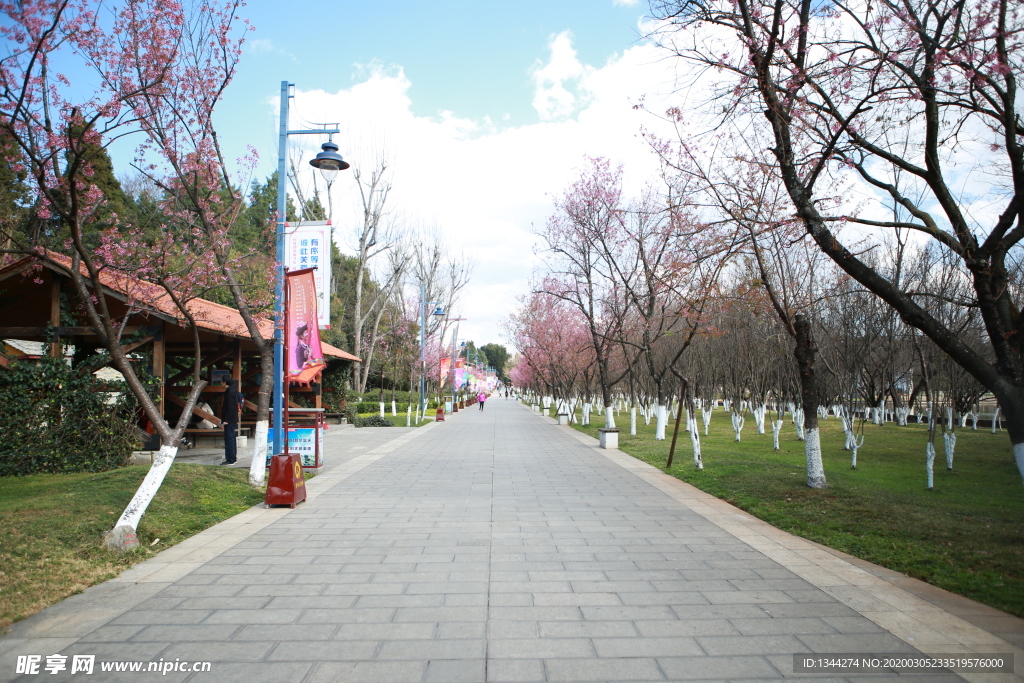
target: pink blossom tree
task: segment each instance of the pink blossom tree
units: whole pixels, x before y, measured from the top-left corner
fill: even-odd
[[[98,6],[86,0],[43,0],[36,2],[0,2],[5,20],[0,27],[8,52],[0,62],[0,126],[17,147],[16,164],[24,164],[36,197],[37,217],[54,225],[48,235],[72,256],[68,271],[90,324],[164,443],[149,473],[105,541],[111,548],[126,549],[137,545],[136,528],[171,465],[198,394],[203,390],[198,332],[187,302],[201,290],[225,281],[237,291],[226,268],[223,218],[238,208],[220,192],[228,186],[209,114],[233,74],[241,39],[235,36],[240,0],[193,6],[147,0],[127,0],[111,6]],[[104,275],[113,274],[129,291],[129,312],[154,306],[161,297],[171,300],[192,331],[195,358],[191,389],[181,417],[174,426],[165,421],[129,362],[121,337],[125,321],[116,319],[102,293]],[[105,197],[93,180],[92,152],[118,136],[142,135],[136,164],[167,191],[166,211],[172,228],[154,237],[135,226],[99,227],[98,216]],[[80,95],[57,66],[67,60],[91,68],[100,76],[100,86],[88,95]],[[36,249],[38,257],[51,258],[48,251]],[[24,249],[45,245],[20,245]]]

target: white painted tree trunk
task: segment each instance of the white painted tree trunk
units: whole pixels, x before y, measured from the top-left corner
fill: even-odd
[[[970,415],[971,421],[973,426],[971,427],[973,431],[977,431],[978,421],[980,415],[978,411],[971,410]]]
[[[647,403],[643,405],[643,413],[645,425],[649,425],[652,417],[653,412],[653,408],[652,404]]]
[[[385,418],[385,403],[381,401],[380,403],[379,401],[379,414],[381,418]]]
[[[406,426],[410,428],[412,421],[412,407],[411,403],[407,405],[407,417]]]
[[[796,419],[796,413],[797,409],[795,404],[791,402],[787,403],[787,408],[792,420],[793,424],[796,424],[797,420]]]
[[[1024,443],[1013,444],[1012,448],[1015,460],[1019,471],[1024,481]]]
[[[851,469],[856,469],[857,465],[857,456],[859,448],[864,444],[865,435],[861,434],[859,441],[855,435],[853,436],[851,446],[852,455],[851,460]]]
[[[952,431],[947,431],[943,433],[947,471],[952,471],[956,439],[956,434]]]
[[[773,447],[776,451],[780,450],[780,446],[779,437],[784,421],[780,419],[776,420],[772,420],[773,440]]]
[[[818,414],[819,418],[824,420],[828,418],[828,407],[819,405],[818,408]]]
[[[605,413],[605,428],[611,429],[615,429],[616,427],[614,412],[613,406],[607,406],[604,411]]]
[[[753,406],[751,410],[754,418],[757,430],[757,434],[761,435],[765,434],[765,415],[768,407],[765,404]]]
[[[819,434],[818,428],[806,429],[805,444],[805,448],[807,471],[807,485],[812,488],[826,488],[826,480],[823,467]],[[803,427],[802,421],[800,426]]]
[[[802,408],[797,408],[794,413],[794,423],[796,431],[796,435],[798,440],[802,441],[806,440],[804,425],[804,412]],[[820,444],[818,447],[820,455]]]
[[[739,412],[731,412],[731,419],[734,432],[735,438],[734,440],[738,442],[741,441],[741,433],[746,420]]]
[[[926,460],[927,486],[928,490],[934,489],[933,482],[935,451],[933,443],[929,441],[926,446]]]
[[[690,433],[691,447],[692,445],[694,463],[697,469],[702,470],[703,466],[699,430],[695,427]],[[691,411],[688,409],[687,411],[689,420]],[[695,423],[695,415],[693,420]]]
[[[702,417],[704,428],[704,435],[707,436],[708,435],[710,422],[713,409],[713,405],[706,407],[702,407]]]
[[[583,405],[581,419],[581,424],[587,427],[590,423],[590,402],[584,402]]]
[[[657,414],[655,440],[665,440],[666,436],[665,436],[668,419],[668,407],[664,404],[659,404],[657,407]]]
[[[637,421],[636,419],[637,415],[635,406],[631,406],[629,411],[630,415],[630,436],[636,436]]]
[[[954,416],[954,412],[952,407],[945,407],[946,417],[946,426],[950,428],[953,424]]]
[[[158,452],[151,467],[137,491],[117,521],[114,528],[104,536],[104,544],[109,548],[123,552],[138,546],[137,528],[145,512],[161,485],[175,458],[178,448],[164,445]]]
[[[252,460],[250,465],[249,482],[253,487],[261,488],[265,485],[266,463],[268,446],[269,420],[261,420],[256,423],[254,434],[254,440]]]
[[[842,425],[846,439],[844,446],[844,450],[852,450],[855,440],[856,440],[854,434],[852,420],[844,414],[842,417]]]
[[[909,407],[901,407],[896,409],[896,421],[897,425],[902,426],[907,426],[908,420],[908,416],[910,412]]]
[[[391,400],[391,413],[393,417],[397,416],[397,404],[395,400]]]
[[[991,433],[995,434],[997,430],[999,410],[999,406],[996,405],[993,412],[991,428]],[[1016,449],[1015,452],[1016,455]]]
[[[694,427],[694,420],[691,412],[687,407],[686,414],[686,418],[685,431],[688,433],[692,431]]]
[[[731,410],[731,406],[732,402],[730,399],[723,399],[722,403],[723,409],[727,411]]]

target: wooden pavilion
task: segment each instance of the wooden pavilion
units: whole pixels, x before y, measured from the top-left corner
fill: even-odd
[[[78,348],[100,347],[99,337],[79,313],[78,300],[70,274],[71,258],[48,251],[45,258],[28,255],[0,269],[0,339],[42,342],[49,345],[49,355],[62,358],[68,345]],[[191,385],[186,383],[193,371],[194,352],[191,331],[169,296],[156,286],[113,271],[104,271],[101,276],[102,288],[112,315],[119,319],[129,314],[122,336],[125,352],[138,352],[140,361],[148,356],[148,370],[160,379],[159,404],[162,416],[173,422],[179,417]],[[186,304],[199,330],[203,375],[208,384],[197,402],[210,404],[212,413],[195,407],[193,414],[220,426],[220,409],[226,386],[218,382],[229,377],[238,380],[241,392],[246,396],[244,421],[255,419],[255,399],[258,389],[259,353],[237,309],[196,297]],[[359,358],[323,342],[323,354],[328,362],[356,362]],[[318,385],[291,387],[292,397],[306,393],[317,408],[322,407]],[[273,335],[273,322],[261,319],[258,326],[266,339]],[[0,353],[0,372],[12,359]],[[290,406],[301,407],[292,400]]]

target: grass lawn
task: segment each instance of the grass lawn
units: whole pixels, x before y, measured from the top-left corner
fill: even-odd
[[[97,474],[39,475],[0,478],[0,629],[90,586],[114,577],[130,566],[262,501],[265,493],[247,485],[248,470],[175,463],[138,528],[139,548],[122,556],[102,548],[101,538],[113,525],[143,479],[150,466],[133,466]]]
[[[735,442],[727,412],[715,410],[708,437],[702,436],[703,472],[694,468],[689,436],[681,425],[674,465],[668,473],[787,531],[1024,618],[1024,491],[1006,433],[958,429],[954,469],[947,472],[941,435],[937,435],[934,490],[926,489],[925,455],[926,431],[924,426],[867,425],[865,444],[858,452],[858,468],[852,471],[840,422],[833,418],[819,421],[827,489],[814,491],[806,486],[804,449],[787,414],[780,440],[781,451],[773,451],[770,423],[764,435],[757,435],[753,418],[748,415],[741,442]],[[620,450],[664,470],[673,431],[670,423],[666,441],[654,441],[654,421],[647,427],[638,416],[638,436],[630,437],[628,412],[618,416]],[[594,417],[590,426],[576,428],[596,437],[604,418]]]

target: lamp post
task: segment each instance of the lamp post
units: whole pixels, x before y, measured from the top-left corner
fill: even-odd
[[[426,301],[426,284],[421,281],[420,327],[421,374],[420,381],[420,398],[421,406],[420,413],[421,417],[425,412],[427,407],[427,402],[425,396],[426,383],[425,379],[426,369],[425,346],[426,308],[432,305],[438,305],[432,314],[437,318],[443,318],[445,314],[440,302],[432,301],[430,302]]]
[[[329,128],[294,130],[288,130],[290,87],[289,81],[281,81],[280,106],[277,204],[276,247],[274,362],[273,421],[274,434],[272,455],[281,453],[283,444],[284,358],[284,336],[282,326],[284,311],[284,281],[286,202],[286,175],[287,141],[289,135],[310,134],[332,134],[340,132],[337,128]],[[338,145],[330,141],[322,144],[322,151],[309,163],[319,170],[329,185],[339,172],[350,167],[338,153]]]

